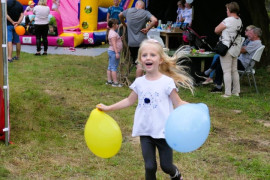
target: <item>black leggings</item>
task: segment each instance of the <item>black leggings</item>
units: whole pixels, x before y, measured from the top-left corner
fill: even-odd
[[[37,52],[40,52],[41,50],[41,37],[42,37],[44,49],[44,51],[47,51],[48,47],[48,39],[47,41],[48,31],[49,29],[48,24],[44,24],[46,25],[35,25],[36,40]]]
[[[156,148],[157,148],[159,152],[160,162],[161,169],[167,174],[169,174],[172,178],[176,173],[176,171],[177,167],[172,163],[173,161],[173,152],[171,148],[168,145],[165,139],[155,139],[149,136],[140,136],[140,140],[142,152],[145,164],[145,179],[148,180],[156,180],[157,163],[156,160]]]

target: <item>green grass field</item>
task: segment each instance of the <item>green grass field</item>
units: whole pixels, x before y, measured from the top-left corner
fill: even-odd
[[[123,135],[123,140],[121,149],[117,155],[109,159],[104,159],[97,157],[87,148],[84,138],[84,127],[91,111],[99,103],[110,104],[118,101],[129,95],[130,91],[128,87],[116,88],[105,85],[107,62],[107,54],[105,53],[97,57],[90,57],[59,55],[52,55],[37,57],[27,53],[22,53],[21,60],[9,64],[10,108],[11,139],[12,144],[8,146],[0,142],[0,179],[98,179],[133,180],[144,179],[144,166],[139,143],[137,138],[132,138],[131,135],[135,105],[126,109],[108,113],[116,120],[120,127]],[[189,153],[174,152],[174,162],[182,173],[185,179],[257,179],[270,179],[270,126],[270,89],[269,72],[265,69],[260,69],[255,72],[260,93],[256,95],[254,87],[250,87],[245,77],[241,83],[241,97],[222,98],[219,94],[209,94],[211,86],[201,87],[196,87],[194,97],[188,90],[180,89],[179,94],[182,99],[194,103],[203,102],[209,106],[211,118],[211,132],[205,144],[196,151]],[[157,174],[158,179],[169,179],[159,167]],[[130,74],[129,80],[134,80],[134,72]]]

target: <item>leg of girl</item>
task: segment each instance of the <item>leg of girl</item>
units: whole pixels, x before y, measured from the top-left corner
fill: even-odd
[[[157,163],[156,162],[156,146],[154,142],[153,143],[153,138],[152,138],[149,136],[140,136],[140,141],[141,145],[142,153],[144,159],[145,165],[145,179],[148,180],[156,180]]]
[[[172,180],[180,180],[181,175],[179,171],[175,165],[173,165],[173,152],[172,150],[167,143],[165,139],[154,139],[154,140],[159,152],[160,160],[161,169],[167,174],[169,174]]]

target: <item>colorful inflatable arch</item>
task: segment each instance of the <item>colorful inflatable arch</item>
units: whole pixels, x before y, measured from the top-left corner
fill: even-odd
[[[106,20],[108,8],[113,5],[113,0],[80,0],[61,0],[59,9],[60,13],[53,11],[50,12],[49,20],[48,46],[54,46],[75,47],[81,44],[96,44],[100,43],[105,42],[106,36],[107,23]],[[36,45],[36,39],[34,29],[34,21],[31,20],[35,18],[32,12],[29,12],[25,14],[24,22],[23,20],[22,24],[26,29],[26,34],[20,37],[21,43],[23,44]],[[125,9],[135,6],[134,5],[137,0],[123,0],[118,4]],[[26,8],[30,0],[17,0]],[[48,0],[47,3],[50,8],[52,7],[52,0]],[[37,4],[39,0],[33,0]]]

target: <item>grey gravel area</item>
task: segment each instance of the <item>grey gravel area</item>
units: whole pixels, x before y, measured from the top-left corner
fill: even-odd
[[[107,51],[107,48],[95,48],[85,47],[87,48],[80,47],[72,48],[66,47],[48,46],[47,54],[67,54],[81,56],[97,56]],[[21,45],[21,51],[24,52],[35,54],[36,52],[36,46],[30,45]],[[13,47],[13,50],[17,49],[16,48],[15,44]],[[43,50],[41,50],[41,53],[43,53]]]

